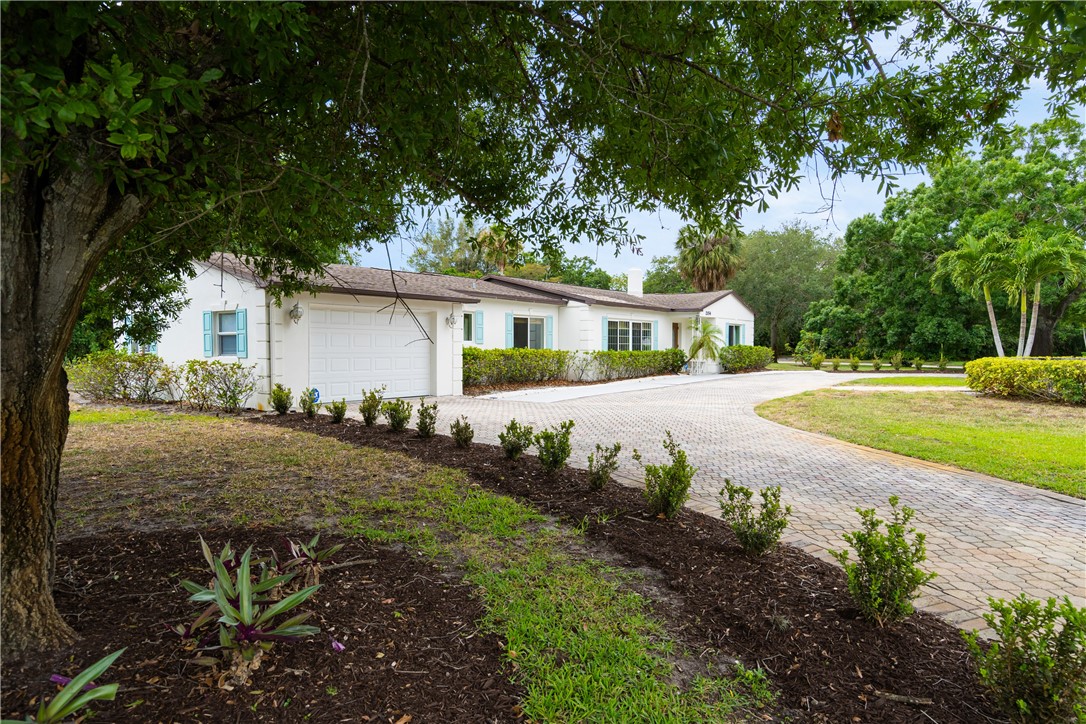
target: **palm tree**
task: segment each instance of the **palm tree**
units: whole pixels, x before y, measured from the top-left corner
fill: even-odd
[[[1023,284],[1023,299],[1028,288],[1029,282],[1033,281],[1033,300],[1029,330],[1021,356],[1030,357],[1035,339],[1039,313],[1042,282],[1049,277],[1064,275],[1071,284],[1076,284],[1086,274],[1086,252],[1083,248],[1083,238],[1073,234],[1063,233],[1044,239],[1033,238],[1024,256],[1020,279]]]
[[[991,295],[991,285],[1000,283],[996,273],[996,265],[992,263],[991,255],[1000,253],[1005,242],[1001,236],[992,233],[979,240],[970,233],[958,241],[957,247],[942,254],[936,261],[936,270],[931,282],[933,290],[937,292],[942,285],[944,279],[949,278],[954,287],[975,297],[982,292],[985,301],[997,353],[1000,358],[1005,356]]]
[[[516,258],[522,252],[522,245],[507,228],[500,224],[496,224],[481,231],[476,238],[476,242],[485,259],[496,267],[498,274],[504,275],[507,264]]]
[[[688,358],[693,359],[700,357],[709,360],[715,360],[719,355],[723,341],[722,331],[712,320],[699,316],[691,321],[692,341]]]
[[[707,233],[694,226],[686,225],[680,230],[676,244],[678,252],[677,266],[682,276],[701,292],[722,290],[740,267],[735,233]]]

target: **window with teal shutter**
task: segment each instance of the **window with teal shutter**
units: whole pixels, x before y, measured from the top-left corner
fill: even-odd
[[[553,315],[549,315],[545,317],[545,349],[554,349],[553,338]]]
[[[513,348],[514,344],[514,329],[513,314],[510,312],[506,314],[506,335],[505,348]]]
[[[238,309],[235,314],[236,318],[236,356],[239,358],[247,358],[247,310],[243,309]]]
[[[479,345],[482,345],[484,340],[483,325],[483,311],[474,311],[474,342]]]
[[[203,333],[204,357],[210,357],[214,356],[213,314],[211,311],[203,311]]]

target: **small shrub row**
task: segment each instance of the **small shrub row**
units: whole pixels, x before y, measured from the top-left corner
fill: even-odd
[[[463,349],[463,381],[466,386],[512,383],[533,383],[572,379],[620,379],[679,373],[686,362],[685,353],[680,349],[633,351],[574,352],[559,350],[521,349],[483,349],[468,346]]]
[[[725,347],[721,350],[718,358],[723,372],[736,373],[765,369],[773,360],[773,351],[768,347],[745,345],[734,345]]]
[[[560,350],[548,350],[516,348],[512,349],[482,349],[465,345],[463,352],[463,384],[469,386],[488,384],[542,382],[564,379],[569,361],[572,353]]]
[[[227,363],[217,360],[192,360],[177,366],[170,365],[154,354],[133,354],[112,350],[101,350],[69,364],[66,369],[73,390],[94,401],[131,401],[148,403],[174,400],[200,410],[221,409],[228,412],[236,412],[243,408],[256,389],[255,365],[245,365],[240,362]]]
[[[971,361],[965,365],[966,383],[973,390],[987,394],[1062,402],[1079,405],[1086,404],[1086,359],[1069,359],[993,358],[989,357]]]
[[[679,373],[687,360],[685,352],[681,349],[629,351],[597,351],[585,356],[590,360],[584,375],[590,370],[595,379],[622,379]]]

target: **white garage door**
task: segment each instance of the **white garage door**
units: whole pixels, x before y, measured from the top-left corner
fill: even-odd
[[[319,390],[322,402],[344,398],[351,401],[360,400],[366,390],[383,385],[387,386],[386,397],[417,396],[432,394],[432,344],[420,331],[412,318],[401,310],[380,312],[376,309],[350,309],[338,307],[310,307],[310,386]],[[418,314],[419,319],[432,337],[432,315]]]

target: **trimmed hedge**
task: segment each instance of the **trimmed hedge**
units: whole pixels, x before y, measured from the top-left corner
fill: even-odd
[[[463,349],[463,384],[467,386],[486,384],[540,382],[564,379],[571,353],[567,351],[514,348],[510,349],[482,349],[465,345]]]
[[[734,373],[751,371],[764,369],[772,362],[773,354],[771,349],[763,346],[739,345],[731,345],[720,350],[719,361],[723,372]]]
[[[591,353],[592,363],[594,365],[597,379],[619,379],[641,377],[665,374],[678,374],[687,360],[684,350],[678,349],[669,349],[667,350],[637,351],[599,351]]]
[[[1018,397],[1062,402],[1080,405],[1086,404],[1086,359],[1016,358],[989,358],[977,359],[965,364],[966,384],[974,391],[1006,397]]]
[[[682,349],[652,351],[599,351],[586,353],[555,350],[523,349],[482,349],[465,345],[463,349],[463,382],[465,386],[489,384],[543,382],[567,379],[579,380],[584,379],[609,380],[679,373],[687,360]]]

